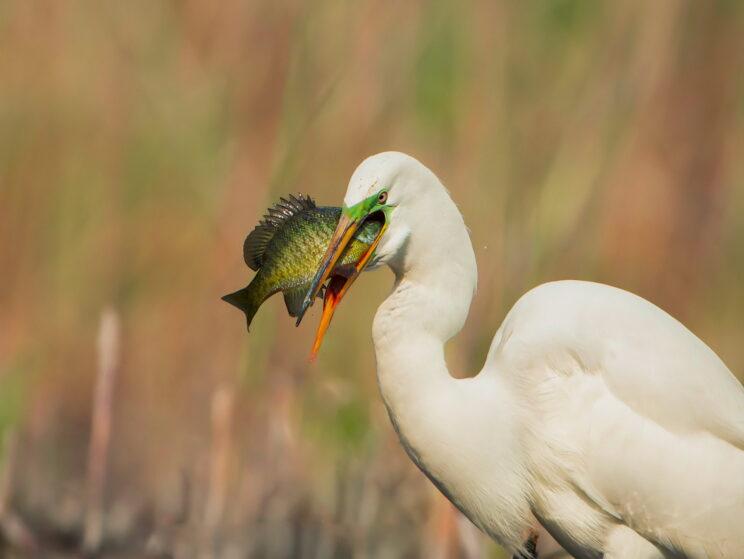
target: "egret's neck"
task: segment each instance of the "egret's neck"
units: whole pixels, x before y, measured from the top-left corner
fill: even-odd
[[[386,382],[392,379],[396,385],[406,378],[413,379],[418,376],[451,378],[444,359],[444,344],[460,331],[467,317],[473,294],[473,283],[455,273],[455,269],[444,266],[441,270],[424,274],[411,272],[397,276],[393,292],[379,308],[374,320],[373,333],[381,389],[390,388]]]
[[[379,308],[374,321],[373,334],[378,365],[378,375],[386,402],[390,406],[395,404],[387,399],[394,396],[390,392],[420,375],[450,379],[444,358],[443,344],[460,331],[467,317],[477,281],[477,269],[472,245],[461,215],[443,188],[441,197],[435,201],[436,209],[416,208],[393,219],[406,219],[410,224],[410,233],[401,256],[390,264],[397,278],[393,292]],[[431,219],[416,218],[420,215],[432,215]]]
[[[437,209],[415,208],[392,219],[405,219],[410,225],[410,233],[401,256],[390,264],[397,277],[394,291],[379,308],[374,321],[373,332],[380,389],[391,416],[397,427],[404,431],[408,430],[407,419],[416,420],[413,416],[423,403],[425,393],[434,396],[437,391],[448,392],[448,385],[455,382],[448,371],[444,356],[444,343],[461,330],[467,316],[477,282],[477,270],[473,249],[461,215],[442,187],[441,197],[433,201]],[[417,218],[428,214],[432,219]]]
[[[447,496],[476,524],[512,550],[520,549],[529,523],[530,514],[522,457],[520,453],[517,406],[499,375],[480,375],[476,378],[457,380],[450,375],[444,357],[444,344],[461,329],[467,316],[475,288],[477,272],[473,250],[460,214],[447,196],[448,205],[440,203],[435,226],[424,220],[413,226],[402,258],[390,264],[397,276],[394,291],[379,308],[374,321],[373,332],[380,389],[391,419],[408,454]]]

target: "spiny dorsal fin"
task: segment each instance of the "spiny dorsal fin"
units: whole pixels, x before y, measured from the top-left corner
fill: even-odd
[[[269,209],[260,222],[246,238],[243,247],[244,260],[249,267],[256,271],[261,267],[265,250],[278,228],[282,226],[287,219],[303,211],[317,207],[313,199],[308,195],[297,194],[299,195],[289,195],[289,199],[281,198],[279,202]]]

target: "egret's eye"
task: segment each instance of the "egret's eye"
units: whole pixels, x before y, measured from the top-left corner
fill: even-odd
[[[387,191],[383,191],[379,193],[378,198],[378,203],[381,204],[385,204],[388,198],[388,193]]]

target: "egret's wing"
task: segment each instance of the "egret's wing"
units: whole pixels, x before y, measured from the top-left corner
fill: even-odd
[[[518,333],[507,350],[510,358],[518,360],[522,369],[545,358],[559,366],[576,366],[585,373],[600,376],[612,394],[637,413],[675,433],[709,434],[744,450],[744,388],[712,350],[678,321],[651,303],[626,291],[596,283],[575,281],[561,281],[542,285],[524,295],[508,315],[489,352],[489,362],[500,351],[506,350],[509,339]]]
[[[622,290],[586,282],[558,282],[537,287],[520,299],[505,320],[492,345],[485,371],[508,371],[515,388],[531,410],[536,443],[531,455],[542,462],[541,471],[556,471],[557,484],[566,483],[598,507],[662,546],[722,555],[726,549],[744,550],[744,389],[714,352],[675,319],[645,300]]]

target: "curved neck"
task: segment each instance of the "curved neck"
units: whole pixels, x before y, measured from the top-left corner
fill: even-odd
[[[399,416],[406,403],[397,400],[404,397],[409,390],[419,391],[434,380],[451,381],[444,357],[444,343],[461,330],[467,317],[477,282],[477,269],[474,252],[462,216],[442,185],[427,196],[420,198],[415,207],[398,209],[394,219],[411,224],[404,251],[390,265],[396,275],[394,291],[379,308],[374,320],[373,331],[380,387],[388,409]]]
[[[373,331],[380,383],[386,403],[390,404],[386,392],[421,373],[429,377],[441,376],[451,380],[445,363],[443,345],[460,331],[467,317],[477,282],[477,269],[474,252],[462,216],[442,186],[436,194],[428,197],[418,206],[396,217],[416,225],[411,228],[401,257],[389,263],[397,277],[393,292],[379,308],[374,320]],[[435,216],[431,219],[416,219],[419,215]],[[386,382],[391,375],[393,380],[390,385]]]
[[[404,443],[416,447],[424,436],[417,427],[425,427],[429,437],[434,435],[430,430],[436,423],[427,415],[436,408],[436,413],[447,414],[446,405],[458,405],[453,385],[458,382],[449,374],[444,353],[445,342],[460,330],[468,313],[472,292],[445,281],[425,281],[405,275],[397,278],[393,292],[379,308],[374,320],[373,335],[377,364],[377,374],[380,391],[391,418]],[[427,401],[439,399],[438,394],[448,395],[446,400],[431,408],[427,407]]]
[[[421,388],[419,377],[426,377],[430,383],[432,379],[453,380],[447,368],[444,353],[445,343],[461,330],[468,313],[473,291],[464,290],[462,285],[449,285],[445,282],[421,281],[406,275],[397,278],[393,292],[378,309],[373,326],[373,336],[377,361],[378,380],[387,404],[394,404],[387,399],[394,395],[390,392],[406,384],[412,384],[412,389]]]
[[[476,283],[477,270],[472,246],[460,214],[443,189],[448,203],[438,209],[438,227],[423,225],[412,230],[403,258],[391,265],[396,275],[395,289],[379,308],[372,326],[380,390],[392,422],[408,454],[419,467],[472,522],[512,549],[521,547],[530,512],[518,440],[518,408],[499,375],[479,375],[474,378],[457,380],[449,374],[444,355],[444,344],[461,329],[468,314]],[[489,494],[489,507],[472,506]]]

